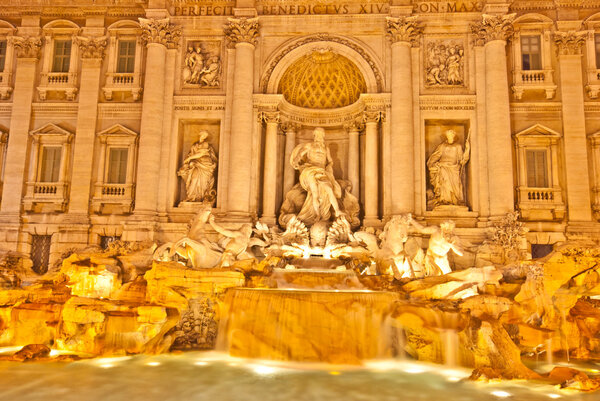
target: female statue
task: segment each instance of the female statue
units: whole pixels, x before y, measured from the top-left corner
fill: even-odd
[[[185,201],[192,202],[207,202],[212,203],[215,197],[214,184],[214,174],[217,164],[217,158],[211,145],[206,140],[210,134],[206,131],[202,131],[198,141],[193,144],[186,158],[183,162],[183,166],[179,169],[177,174],[182,177],[185,182],[186,188],[186,197]]]
[[[446,141],[437,146],[426,162],[429,170],[430,178],[430,182],[433,188],[434,195],[433,202],[434,206],[445,205],[465,205],[464,194],[462,180],[462,173],[464,165],[468,162],[470,154],[470,145],[468,137],[463,151],[463,146],[456,142],[456,132],[452,130],[445,131]]]

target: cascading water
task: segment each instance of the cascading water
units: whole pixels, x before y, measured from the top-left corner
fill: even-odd
[[[393,293],[383,292],[337,290],[333,291],[277,289],[259,289],[237,288],[229,291],[226,296],[222,323],[219,332],[220,338],[218,342],[221,349],[227,349],[231,355],[241,357],[299,361],[342,363],[358,363],[362,360],[384,357],[391,357],[391,339],[382,341],[382,336],[389,339],[386,321],[391,313],[392,306],[398,295]]]

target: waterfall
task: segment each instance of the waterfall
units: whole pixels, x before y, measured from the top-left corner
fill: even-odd
[[[228,291],[225,298],[218,340],[219,348],[228,350],[231,355],[240,357],[317,362],[346,363],[359,363],[361,360],[392,356],[391,349],[390,314],[398,295],[393,293],[364,291],[327,291],[235,288]]]

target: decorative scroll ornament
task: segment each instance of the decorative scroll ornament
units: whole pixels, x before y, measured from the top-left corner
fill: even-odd
[[[393,43],[400,42],[407,42],[416,47],[419,36],[422,32],[422,27],[419,26],[416,15],[410,17],[400,17],[396,18],[392,17],[386,17],[386,29],[388,36]]]
[[[79,47],[80,53],[82,58],[103,58],[104,52],[106,48],[108,40],[107,36],[101,37],[90,37],[76,36],[76,42]]]
[[[363,116],[363,121],[364,123],[377,122],[384,121],[385,119],[385,114],[383,111],[379,111],[375,110],[376,111],[365,111],[365,112]]]
[[[588,33],[587,31],[570,31],[566,32],[558,31],[554,31],[554,41],[557,47],[557,51],[558,55],[581,55],[581,48],[585,43],[585,38]]]
[[[18,58],[34,58],[39,59],[42,42],[39,37],[20,37],[12,36],[12,42]]]
[[[259,23],[258,18],[228,18],[228,22],[224,30],[227,37],[233,44],[244,42],[256,45],[259,31]]]
[[[157,43],[165,45],[167,48],[172,49],[177,48],[182,32],[181,27],[169,22],[169,18],[159,19],[151,19],[139,18],[142,29],[142,41],[146,43]]]
[[[514,34],[514,27],[512,23],[516,15],[514,12],[513,14],[503,15],[496,15],[482,14],[482,21],[471,25],[471,30],[475,37],[477,44],[482,45],[495,40],[507,40]]]

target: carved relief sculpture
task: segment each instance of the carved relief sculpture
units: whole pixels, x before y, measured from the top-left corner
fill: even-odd
[[[205,88],[218,88],[220,85],[221,61],[220,54],[220,42],[188,42],[187,49],[184,61],[183,78],[184,84],[197,86]]]
[[[429,43],[427,47],[426,70],[426,86],[455,86],[464,85],[464,48],[463,44],[452,42],[446,42],[436,41],[438,42]]]
[[[444,205],[448,205],[465,206],[465,201],[463,183],[462,184],[464,166],[468,162],[470,155],[470,141],[468,136],[466,141],[464,150],[460,144],[456,142],[456,132],[452,130],[448,130],[444,133],[445,141],[438,145],[429,157],[427,161],[430,183],[433,188],[433,197],[432,202],[434,207]]]
[[[206,202],[210,204],[214,202],[216,195],[214,188],[214,176],[217,165],[217,158],[212,147],[207,141],[209,133],[202,130],[198,141],[193,144],[183,163],[182,167],[178,170],[177,174],[184,180],[186,188],[186,196],[185,201],[190,202]]]
[[[336,180],[333,174],[333,163],[329,149],[324,140],[325,130],[317,127],[314,131],[314,141],[296,146],[291,155],[290,163],[295,169],[300,171],[299,183],[294,186],[287,194],[280,213],[280,223],[285,226],[292,216],[295,216],[307,226],[311,226],[320,221],[327,221],[345,214],[351,225],[355,226],[359,224],[358,217],[358,200],[350,192],[349,183]]]

